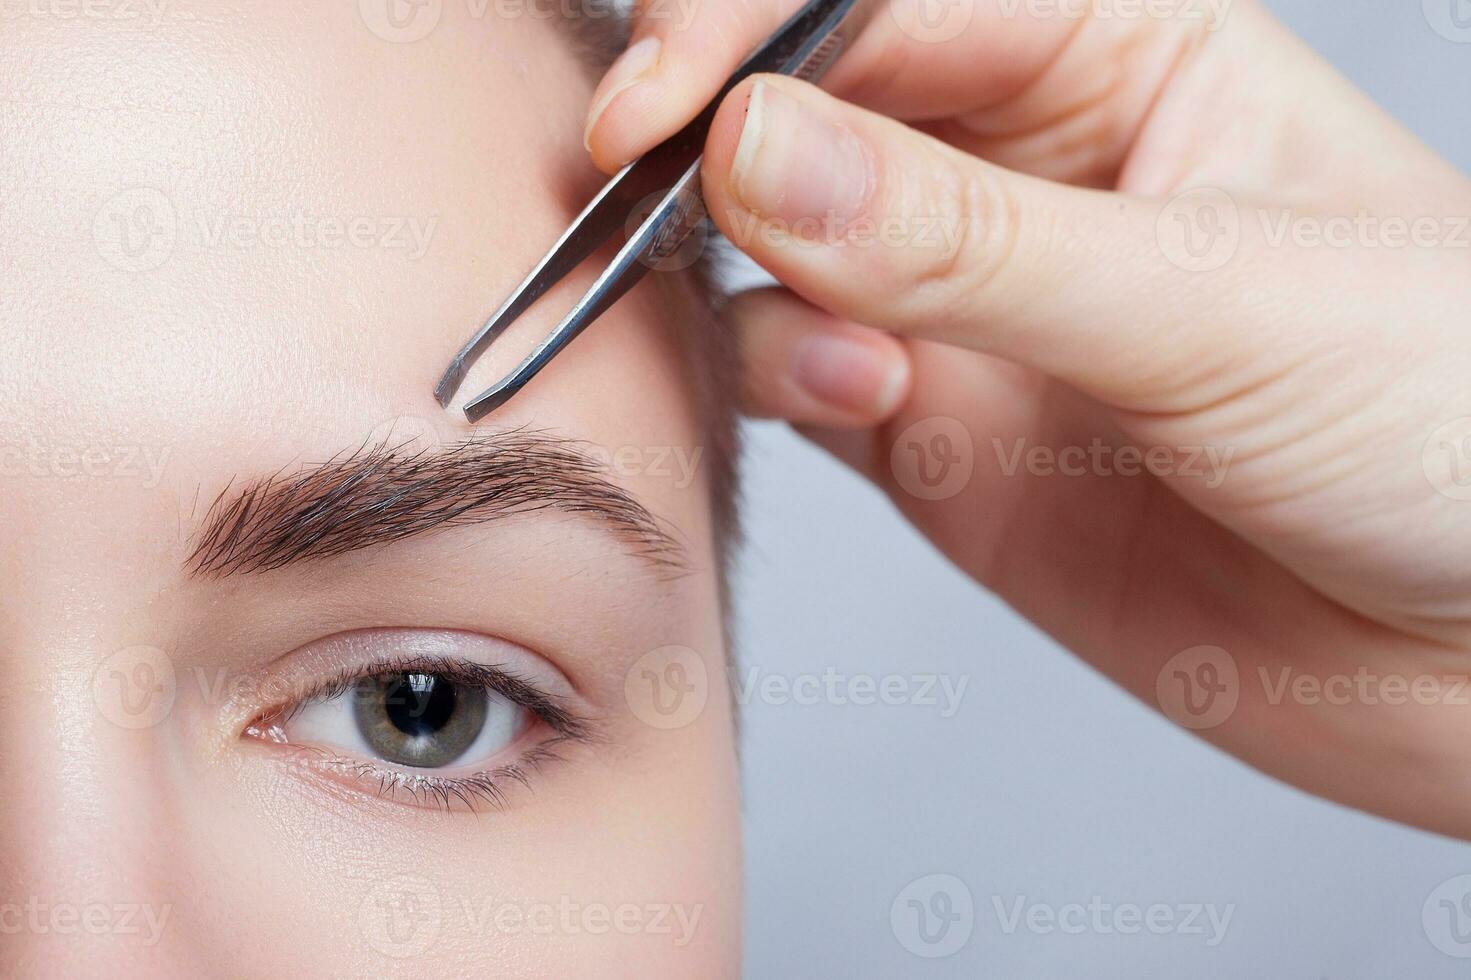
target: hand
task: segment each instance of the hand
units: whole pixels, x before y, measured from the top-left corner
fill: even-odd
[[[1445,833],[1471,838],[1471,340],[1471,183],[1402,131],[1256,6],[1240,0],[1217,23],[1199,18],[1211,5],[1183,1],[1172,19],[1029,16],[1026,0],[949,4],[951,28],[918,19],[919,0],[892,0],[819,88],[769,75],[745,82],[723,103],[707,145],[702,182],[714,222],[784,286],[739,297],[730,309],[747,351],[750,411],[788,420],[876,483],[955,563],[1136,695],[1262,770],[1331,799]],[[658,37],[604,80],[588,132],[594,159],[608,169],[645,151],[691,117],[747,52],[798,6],[798,0],[700,3],[688,25],[668,16],[670,5],[647,0],[634,37]]]

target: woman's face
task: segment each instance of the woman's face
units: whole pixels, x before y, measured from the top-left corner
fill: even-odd
[[[737,786],[703,438],[677,329],[651,289],[633,295],[571,347],[537,382],[475,431],[430,396],[448,357],[517,282],[597,185],[579,139],[591,83],[545,4],[127,2],[17,6],[0,32],[0,486],[1,767],[10,785],[0,815],[0,973],[7,975],[728,975],[735,971],[740,897]],[[557,290],[470,374],[462,398],[494,381],[572,299]]]

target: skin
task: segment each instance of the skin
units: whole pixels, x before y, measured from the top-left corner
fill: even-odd
[[[0,31],[0,202],[0,412],[8,437],[0,520],[0,647],[9,682],[0,690],[0,765],[12,783],[0,812],[0,973],[10,976],[391,975],[588,976],[615,962],[635,976],[734,976],[737,964],[740,859],[736,774],[706,467],[684,480],[651,454],[702,449],[676,308],[650,288],[631,296],[480,431],[530,427],[636,460],[606,472],[683,543],[684,573],[661,572],[595,520],[551,511],[438,532],[272,572],[210,578],[184,567],[210,502],[225,488],[388,439],[444,446],[470,433],[461,415],[436,406],[430,391],[447,360],[602,181],[578,142],[593,85],[560,32],[541,20],[472,17],[457,4],[425,39],[393,44],[369,31],[353,3],[327,13],[309,5],[213,2],[149,26],[25,12]],[[513,666],[591,722],[597,741],[566,745],[498,807],[443,809],[379,795],[369,781],[313,770],[298,751],[250,737],[246,730],[275,700],[450,630],[446,654]],[[300,214],[435,223],[422,249],[209,236],[222,219]],[[624,689],[647,653],[673,645],[704,671],[702,710],[669,729]],[[537,309],[468,378],[462,402],[512,364],[590,277],[583,274]],[[133,683],[139,662],[174,679],[172,701],[137,690],[152,717],[140,726],[118,712],[115,685]],[[407,902],[430,918],[394,933],[392,911]],[[132,252],[119,252],[116,221],[135,221]],[[149,452],[158,472],[122,461],[123,450]],[[152,236],[171,208],[173,247]]]
[[[456,4],[427,39],[391,45],[349,11],[323,17],[280,4],[192,6],[190,19],[148,27],[24,12],[0,36],[3,168],[0,404],[14,445],[46,447],[7,470],[0,541],[3,768],[15,783],[0,817],[6,975],[393,974],[590,975],[614,961],[636,976],[733,975],[739,898],[735,774],[705,486],[625,468],[613,475],[685,540],[691,573],[660,577],[599,528],[555,513],[446,532],[317,564],[219,581],[186,571],[193,529],[221,488],[403,431],[443,445],[466,433],[427,393],[446,357],[597,185],[576,149],[585,106],[598,106],[587,143],[605,169],[642,151],[692,112],[791,2],[698,5],[693,20],[641,22],[666,41],[644,88],[614,75],[596,99],[546,25],[472,19]],[[1471,206],[1465,181],[1395,128],[1254,8],[1240,3],[1217,34],[1171,23],[1007,18],[983,3],[956,41],[925,46],[881,19],[829,81],[840,101],[794,82],[767,82],[867,148],[863,213],[933,216],[980,230],[957,255],[894,247],[847,249],[761,237],[742,244],[788,286],[741,301],[752,411],[787,417],[880,483],[953,560],[1144,699],[1177,652],[1202,643],[1228,650],[1243,677],[1237,709],[1205,734],[1267,772],[1349,804],[1450,833],[1469,835],[1464,711],[1450,704],[1316,706],[1266,698],[1256,668],[1452,677],[1465,674],[1465,510],[1427,482],[1420,452],[1439,425],[1469,413],[1456,337],[1466,261],[1454,251],[1270,248],[1246,220],[1239,255],[1220,270],[1197,273],[1166,262],[1155,226],[1177,190],[1225,187],[1241,207],[1453,216]],[[462,649],[514,665],[599,722],[600,741],[571,746],[496,811],[440,813],[316,771],[246,731],[278,692],[447,629],[479,638]],[[624,303],[488,427],[535,425],[609,448],[701,445],[668,314],[646,291]],[[1237,451],[1227,480],[1007,475],[985,448],[991,436],[1046,446],[1208,446]],[[439,219],[427,249],[210,242],[198,222],[302,211],[339,217]],[[912,423],[938,415],[959,421],[982,448],[964,490],[940,502],[917,499],[888,460]],[[707,149],[705,188],[717,223],[739,237],[766,130],[741,153],[754,89],[743,85],[724,106]],[[643,655],[676,643],[706,668],[707,707],[677,731],[655,728],[624,692]],[[669,933],[510,929],[497,912],[586,905],[676,906],[701,918],[683,947]],[[175,697],[141,728],[108,699],[106,685],[139,660],[176,678]],[[161,254],[119,252],[110,228],[173,213],[179,240]],[[469,379],[478,391],[549,323],[542,309]],[[431,938],[387,929],[395,900],[438,909]],[[147,479],[95,461],[122,448],[150,449],[167,464]],[[808,132],[800,147],[814,161],[837,139]],[[100,908],[112,927],[68,927]]]
[[[725,99],[707,142],[702,179],[713,219],[785,287],[746,295],[732,312],[743,331],[751,412],[786,418],[876,483],[951,560],[1125,688],[1264,772],[1332,800],[1443,833],[1471,839],[1468,655],[1471,651],[1471,505],[1463,500],[1471,398],[1465,385],[1471,183],[1407,134],[1251,2],[1237,2],[1213,25],[1193,2],[1162,18],[1056,14],[1057,6],[992,2],[939,5],[959,21],[922,21],[917,1],[884,4],[820,89],[787,78],[750,79]],[[662,39],[640,72],[616,64],[601,86],[587,141],[604,169],[639,154],[695,112],[748,49],[798,6],[794,0],[702,5],[686,22],[649,3],[635,35]],[[930,448],[938,418],[970,473],[941,500],[916,491],[909,451]],[[1147,474],[1078,459],[1093,446],[1229,457],[1223,474],[1188,470],[1179,455]],[[1178,230],[1239,217],[1220,261],[1194,262]],[[1214,719],[1180,710],[1180,682],[1210,682],[1228,700]],[[1352,228],[1359,216],[1431,224],[1418,244]],[[1323,230],[1338,222],[1338,245],[1275,232],[1284,216]],[[1072,458],[1072,476],[1046,464],[1010,464],[1015,445]],[[854,242],[862,223],[896,223],[902,240]],[[838,217],[835,231],[802,232],[799,220]],[[942,244],[921,230],[936,223],[955,234]]]

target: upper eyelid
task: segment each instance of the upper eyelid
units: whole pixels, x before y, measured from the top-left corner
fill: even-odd
[[[376,663],[366,670],[344,670],[315,689],[295,697],[292,703],[272,706],[251,724],[256,725],[266,719],[289,720],[293,711],[308,703],[342,697],[350,692],[354,683],[362,678],[397,673],[415,673],[436,674],[479,685],[502,695],[512,702],[534,713],[561,735],[579,741],[590,740],[594,734],[592,721],[567,708],[560,699],[503,667],[443,658],[415,656]]]
[[[356,629],[320,636],[263,665],[221,682],[224,693],[218,708],[215,742],[218,751],[264,721],[276,718],[294,705],[359,678],[393,671],[395,666],[416,665],[442,672],[447,670],[481,680],[579,740],[601,741],[602,708],[584,696],[554,660],[523,644],[485,632],[455,628],[379,626]]]

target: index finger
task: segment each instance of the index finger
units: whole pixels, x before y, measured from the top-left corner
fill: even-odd
[[[832,92],[868,108],[908,121],[937,118],[996,104],[1019,91],[1044,71],[1078,25],[1071,18],[1032,18],[1004,0],[862,0],[873,6],[857,42],[839,61],[823,84]],[[611,67],[594,96],[584,140],[597,165],[610,172],[641,155],[677,131],[704,108],[748,54],[803,5],[804,0],[643,0],[637,5],[629,49]]]

